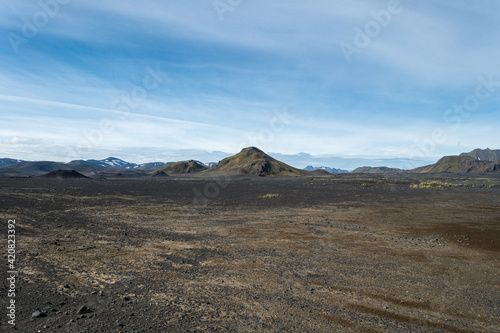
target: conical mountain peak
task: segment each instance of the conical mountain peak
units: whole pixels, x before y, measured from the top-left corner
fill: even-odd
[[[223,172],[231,174],[245,174],[259,176],[300,176],[308,173],[303,170],[297,169],[275,159],[265,153],[261,150],[255,147],[249,147],[243,149],[240,153],[224,159],[215,166],[210,169],[211,172]]]

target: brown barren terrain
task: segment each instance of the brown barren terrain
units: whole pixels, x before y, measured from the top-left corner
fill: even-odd
[[[326,177],[209,179],[165,177],[94,179],[0,178],[0,217],[2,221],[2,238],[6,239],[8,219],[16,219],[16,264],[19,272],[16,295],[16,327],[21,332],[207,332],[498,332],[500,328],[500,177],[493,175],[370,175],[344,174]],[[13,331],[5,316],[7,285],[3,278],[1,332]]]

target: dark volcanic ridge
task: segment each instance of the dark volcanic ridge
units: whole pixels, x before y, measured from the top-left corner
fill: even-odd
[[[484,161],[489,161],[491,162],[500,161],[500,149],[491,149],[488,148],[484,149],[475,149],[470,152],[460,154],[460,156],[468,156]]]
[[[466,155],[461,155],[459,156],[446,156],[442,158],[434,164],[413,169],[412,171],[418,173],[485,173],[500,172],[500,161],[493,162],[485,161]]]
[[[40,176],[40,177],[49,178],[89,178],[74,170],[56,170],[45,174]]]
[[[459,155],[445,156],[433,164],[416,168],[411,170],[403,170],[395,168],[381,167],[370,167],[368,166],[356,168],[352,173],[387,173],[402,172],[425,173],[491,173],[500,171],[500,150],[493,150],[486,148],[488,149],[476,149],[468,153],[464,153]]]

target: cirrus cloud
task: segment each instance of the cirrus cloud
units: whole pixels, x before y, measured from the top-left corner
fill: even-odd
[[[8,145],[38,145],[42,144],[42,140],[33,138],[16,136],[15,136],[8,138],[1,141],[1,144]]]

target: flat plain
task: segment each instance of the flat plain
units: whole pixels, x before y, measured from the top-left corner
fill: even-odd
[[[106,179],[0,178],[0,217],[2,221],[2,238],[6,239],[8,219],[16,219],[16,263],[19,274],[16,287],[16,328],[22,332],[201,332],[497,332],[500,328],[500,177],[496,175],[418,175],[414,174],[368,175],[345,174],[325,177],[202,179],[191,177],[117,177]],[[2,309],[7,306],[7,286],[3,278]],[[1,331],[14,331],[2,314]],[[7,264],[6,245],[3,258]]]

